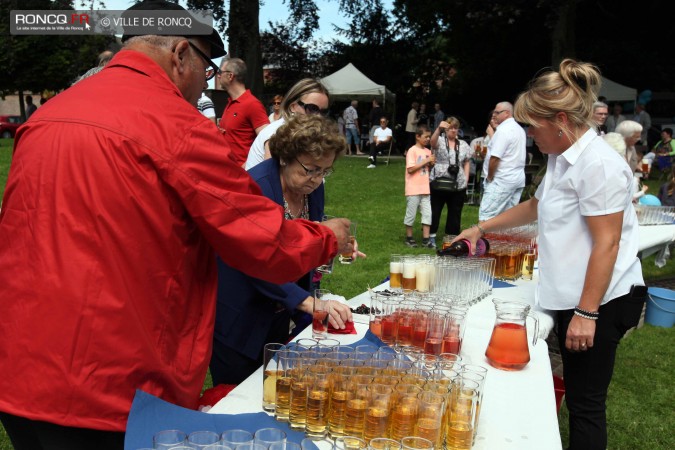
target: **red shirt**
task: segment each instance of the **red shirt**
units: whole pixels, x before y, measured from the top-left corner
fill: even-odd
[[[246,161],[251,146],[257,135],[255,131],[258,127],[269,124],[269,119],[264,107],[260,101],[247,90],[235,100],[229,99],[219,123],[219,127],[225,131],[224,136],[230,148],[231,156],[238,165],[242,166]]]
[[[278,283],[296,279],[338,252],[334,233],[310,221],[284,221],[282,208],[264,196],[249,175],[223,154],[223,138],[210,121],[188,102],[157,64],[140,52],[126,50],[119,52],[104,70],[49,100],[17,133],[11,169],[0,216],[0,411],[61,425],[106,430],[124,430],[135,389],[141,389],[184,407],[196,406],[211,353],[216,291],[215,249],[226,263],[250,275]]]

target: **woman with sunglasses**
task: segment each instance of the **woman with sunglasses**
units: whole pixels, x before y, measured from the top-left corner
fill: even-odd
[[[246,171],[250,169],[266,159],[270,158],[268,141],[277,131],[282,126],[293,116],[309,114],[313,115],[317,114],[324,115],[328,114],[329,96],[328,90],[318,81],[310,78],[306,78],[301,80],[289,89],[280,105],[281,117],[262,130],[256,138],[251,146],[245,166]]]
[[[281,118],[281,104],[283,100],[283,96],[279,95],[275,95],[272,100],[272,108],[273,110],[268,117],[270,122],[271,123]]]
[[[311,289],[312,271],[296,282],[279,285],[262,281],[244,274],[218,260],[219,280],[213,352],[210,366],[214,384],[235,384],[244,380],[262,364],[262,352],[266,343],[275,342],[286,343],[289,338],[289,321],[293,317],[296,324],[303,321],[305,326],[311,322],[313,300]],[[253,168],[249,173],[259,185],[263,194],[282,206],[284,219],[321,221],[324,213],[324,178],[332,174],[334,161],[346,150],[346,139],[339,134],[336,123],[319,115],[299,115],[290,119],[268,142],[272,157]],[[335,302],[329,321],[333,327],[344,328],[346,322],[353,319],[348,305]]]

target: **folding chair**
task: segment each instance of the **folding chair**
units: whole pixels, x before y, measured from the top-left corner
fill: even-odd
[[[393,147],[394,142],[394,138],[392,136],[392,139],[390,141],[390,145],[388,150],[387,157],[385,164],[388,166],[390,161],[391,152]]]

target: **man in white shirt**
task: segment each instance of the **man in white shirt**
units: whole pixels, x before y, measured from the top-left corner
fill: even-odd
[[[483,175],[485,182],[484,191],[479,210],[479,221],[485,221],[518,204],[525,184],[525,176],[524,169],[526,161],[526,135],[524,129],[513,119],[513,105],[508,102],[501,102],[496,105],[492,116],[498,126],[496,131],[488,146],[488,150],[483,167]]]
[[[387,126],[389,121],[384,116],[379,119],[380,126],[373,132],[373,142],[370,147],[370,154],[369,158],[370,164],[366,167],[370,169],[376,168],[376,161],[378,152],[383,152],[388,150],[393,136],[392,130]]]

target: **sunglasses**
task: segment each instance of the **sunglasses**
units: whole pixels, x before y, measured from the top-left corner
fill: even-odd
[[[276,101],[272,103],[275,105],[280,105],[281,103],[282,102],[278,102]]]
[[[317,105],[310,103],[305,103],[299,100],[295,101],[300,107],[304,108],[306,114],[313,115],[320,114],[324,116],[328,116],[329,110],[327,109],[322,109]]]

